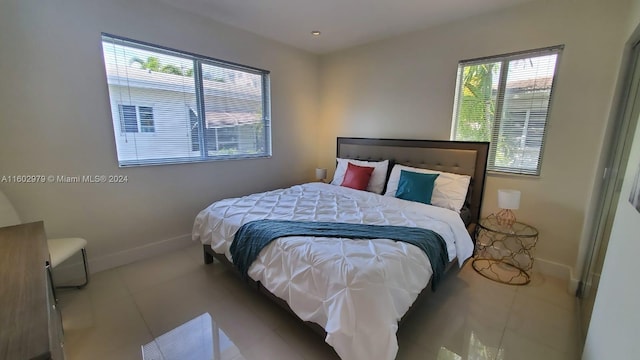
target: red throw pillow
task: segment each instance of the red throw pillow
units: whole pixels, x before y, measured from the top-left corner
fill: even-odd
[[[367,167],[359,166],[348,162],[348,166],[341,186],[347,187],[359,190],[366,190],[371,176],[375,167]]]

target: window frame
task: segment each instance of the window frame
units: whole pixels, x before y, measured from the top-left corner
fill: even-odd
[[[207,162],[250,159],[271,158],[272,154],[270,71],[198,54],[119,36],[102,32],[101,37],[101,47],[105,42],[110,43],[116,41],[121,45],[155,53],[187,59],[193,61],[193,76],[195,88],[196,102],[195,110],[198,118],[197,124],[199,139],[200,157],[180,157],[128,160],[120,160],[117,152],[119,167],[147,166]],[[261,123],[264,127],[264,152],[258,154],[208,155],[205,120],[197,114],[206,114],[202,70],[202,65],[214,66],[261,76],[262,80],[261,92],[262,118]],[[135,106],[138,131],[130,134],[155,134],[157,127],[154,105],[125,104],[120,101],[116,101],[121,127],[121,135],[126,135],[120,109],[122,105]],[[153,121],[153,131],[144,132],[140,120],[139,106],[152,107]],[[110,94],[108,103],[113,104]]]
[[[459,61],[456,74],[456,84],[453,108],[451,133],[450,139],[455,141],[457,131],[460,109],[462,102],[460,98],[460,90],[462,86],[462,75],[464,67],[492,63],[500,63],[500,74],[498,78],[495,105],[495,112],[490,137],[490,145],[488,157],[487,172],[495,174],[540,177],[544,152],[549,126],[549,120],[553,103],[553,96],[555,88],[564,45],[557,45],[548,47],[522,51],[511,53],[466,60]],[[522,167],[513,167],[497,166],[495,162],[498,145],[496,141],[500,133],[502,121],[505,117],[504,108],[507,80],[509,73],[509,62],[519,60],[556,54],[555,67],[549,93],[549,97],[539,151],[537,167],[534,172]],[[526,118],[532,118],[534,113],[538,111],[534,108],[528,108],[525,113]],[[529,140],[525,138],[525,143]]]

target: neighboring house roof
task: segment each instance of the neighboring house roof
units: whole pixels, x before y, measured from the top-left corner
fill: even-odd
[[[161,90],[195,94],[195,83],[193,77],[165,73],[142,69],[126,65],[117,66],[113,64],[107,64],[106,69],[108,84],[110,85],[123,86]],[[217,96],[259,101],[261,98],[261,88],[244,84],[226,82],[209,80],[203,80],[203,87],[205,96]]]
[[[506,84],[507,89],[514,90],[525,91],[546,90],[551,88],[553,80],[553,77],[546,77],[542,78],[530,79],[511,81]]]

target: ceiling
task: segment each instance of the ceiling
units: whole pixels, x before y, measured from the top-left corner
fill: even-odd
[[[426,28],[459,19],[523,3],[530,0],[289,0],[160,0],[166,3],[184,10],[206,16],[216,21],[239,28],[315,53],[327,53],[408,32]],[[322,31],[321,36],[314,36],[310,33],[314,30]]]

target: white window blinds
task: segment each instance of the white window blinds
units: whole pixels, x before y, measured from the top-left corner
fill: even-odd
[[[262,70],[103,34],[102,43],[118,160],[120,166],[147,165],[244,158],[266,157],[271,155],[269,81],[269,72]]]
[[[453,117],[452,139],[468,141],[491,141],[488,170],[501,172],[532,175],[539,175],[545,136],[557,62],[562,46],[488,58],[459,62],[458,75]]]

